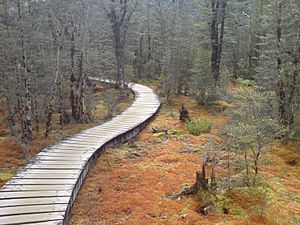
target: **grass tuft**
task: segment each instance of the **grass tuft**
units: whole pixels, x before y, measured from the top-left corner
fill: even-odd
[[[193,119],[190,121],[186,123],[186,129],[188,132],[188,133],[193,135],[198,136],[202,134],[209,133],[212,127],[212,123],[206,119],[204,118],[200,118],[198,119]]]

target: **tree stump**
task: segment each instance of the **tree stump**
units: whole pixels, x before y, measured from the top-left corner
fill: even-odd
[[[209,188],[208,184],[208,180],[206,177],[205,163],[204,165],[203,163],[202,168],[202,172],[197,172],[196,175],[196,182],[190,187],[184,189],[180,194],[176,195],[176,198],[183,196],[189,195],[193,195],[198,193],[201,190],[208,190]]]
[[[183,104],[179,110],[180,115],[179,120],[185,122],[191,121],[190,120],[189,112],[188,110],[184,104]]]
[[[197,172],[196,175],[196,179],[195,188],[196,193],[200,190],[208,190],[208,179],[206,177],[206,173],[205,164],[203,164],[202,167],[202,172]]]

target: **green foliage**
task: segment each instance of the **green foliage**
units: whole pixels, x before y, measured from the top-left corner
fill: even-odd
[[[240,79],[237,82],[237,88],[234,94],[233,105],[235,106],[228,110],[228,113],[231,117],[231,123],[224,129],[227,137],[228,147],[232,150],[241,155],[245,160],[244,165],[241,165],[241,169],[246,171],[247,181],[251,174],[254,174],[253,183],[254,183],[259,171],[259,168],[262,162],[261,157],[266,150],[270,143],[278,135],[281,130],[277,117],[276,110],[277,109],[275,93],[268,91],[261,91],[258,86],[256,86],[254,82]]]
[[[211,90],[213,90],[212,86],[213,82],[211,71],[211,67],[209,63],[207,63],[207,59],[209,59],[210,55],[210,51],[207,49],[203,48],[199,48],[198,47],[196,56],[194,61],[192,71],[191,69],[192,75],[190,84],[192,92],[192,94],[197,97],[196,98],[199,104],[203,105],[207,103],[211,94]]]
[[[265,146],[275,137],[280,129],[277,118],[276,110],[275,93],[266,91],[260,91],[254,82],[240,79],[239,78],[237,86],[238,87],[234,94],[233,104],[234,106],[228,112],[232,119],[230,125],[225,128],[230,146],[236,149],[253,148],[259,147],[258,144]]]
[[[198,136],[202,134],[209,133],[212,127],[212,123],[205,118],[202,117],[197,119],[192,119],[192,120],[186,123],[186,129],[188,132],[189,133],[193,135]]]

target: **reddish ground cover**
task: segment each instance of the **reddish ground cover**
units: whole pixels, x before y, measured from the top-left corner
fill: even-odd
[[[135,141],[106,151],[98,160],[88,176],[71,212],[70,224],[79,225],[90,225],[99,224],[104,225],[125,224],[138,225],[163,224],[167,225],[172,224],[250,224],[276,224],[272,213],[277,213],[278,217],[277,224],[289,224],[284,222],[287,214],[297,222],[296,216],[300,211],[300,203],[282,196],[273,205],[264,220],[253,209],[253,205],[244,190],[236,191],[232,196],[235,205],[242,212],[238,215],[225,215],[219,214],[204,216],[198,213],[199,202],[191,197],[172,200],[170,196],[181,191],[185,184],[192,184],[195,180],[195,172],[200,169],[200,161],[209,138],[219,142],[223,140],[218,134],[219,129],[227,122],[227,118],[222,114],[214,115],[207,109],[199,106],[191,99],[187,97],[178,97],[169,105],[164,105],[157,118],[139,135]],[[213,128],[210,134],[201,135],[197,137],[187,134],[183,124],[178,121],[178,109],[182,103],[186,103],[193,117],[203,116],[213,121]],[[299,167],[295,167],[295,174],[286,177],[285,182],[290,182],[294,184],[283,183],[282,188],[295,186],[294,198],[299,198],[299,180],[295,182],[295,178],[299,178]],[[275,150],[271,153],[278,166],[273,175],[277,177],[280,175],[276,171],[280,171],[283,166],[289,166],[284,162],[277,163],[282,159]],[[173,135],[153,134],[150,127],[172,129]],[[267,177],[273,174],[266,171],[272,166],[265,168]],[[283,204],[290,204],[278,210],[278,207]],[[219,177],[222,171],[218,171]]]

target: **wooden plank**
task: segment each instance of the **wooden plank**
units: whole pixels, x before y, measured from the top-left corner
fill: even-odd
[[[25,173],[21,174],[18,174],[12,178],[14,179],[18,179],[22,178],[27,179],[77,179],[79,174],[71,173],[29,173]]]
[[[36,157],[36,160],[41,161],[68,161],[72,162],[80,160],[84,161],[88,159],[91,156],[68,156],[70,157],[62,156],[55,156],[43,155],[45,156],[40,156]]]
[[[0,192],[15,191],[64,191],[73,190],[74,186],[75,185],[5,185],[0,191]]]
[[[56,149],[57,148],[64,150],[69,149],[73,151],[85,151],[89,149],[89,148],[93,146],[89,145],[79,144],[65,143],[60,143],[56,145]]]
[[[81,147],[74,148],[73,146],[56,146],[54,149],[54,147],[47,150],[50,151],[53,153],[60,153],[64,152],[67,153],[68,151],[72,154],[74,155],[88,153],[92,153],[96,150],[95,149],[86,147],[85,148]]]
[[[63,169],[75,169],[79,170],[83,168],[81,167],[84,167],[85,160],[84,162],[83,160],[81,164],[80,161],[72,162],[61,163],[53,161],[54,162],[41,161],[37,161],[29,164],[24,168],[27,169]]]
[[[66,140],[62,142],[61,141],[61,145],[72,146],[72,148],[74,144],[76,147],[78,146],[82,147],[80,146],[84,146],[85,148],[85,146],[89,147],[95,145],[95,143],[89,143],[85,142],[81,141],[83,142],[77,141],[77,142],[72,140],[72,141],[70,140]]]
[[[107,136],[104,137],[106,138],[102,137],[99,137],[97,134],[87,133],[83,134],[80,136],[83,138],[93,138],[91,139],[95,138],[100,139],[101,138],[101,141],[103,141],[103,144],[107,142],[107,141],[111,139],[107,138]]]
[[[6,216],[0,217],[0,225],[12,225],[30,223],[39,223],[43,222],[60,221],[64,219],[65,212],[56,212],[54,213],[45,213],[33,214],[29,214],[10,216]]]
[[[81,169],[85,166],[83,165],[45,165],[41,164],[35,165],[37,164],[31,164],[33,165],[29,165],[24,168],[33,169],[49,169],[58,170],[67,169],[72,170],[77,169]]]
[[[102,138],[96,137],[98,138],[87,137],[81,136],[83,137],[78,136],[68,140],[68,142],[75,143],[83,143],[92,144],[97,145],[95,144],[100,144],[100,145],[105,143],[106,142],[100,139]]]
[[[28,223],[25,225],[62,225],[63,224],[63,220],[54,220],[56,221],[44,222],[32,223]]]
[[[63,169],[59,170],[58,169],[56,170],[48,170],[42,169],[44,170],[34,169],[25,169],[21,170],[18,174],[26,173],[29,174],[35,173],[34,174],[40,173],[44,173],[48,174],[46,173],[57,174],[80,174],[82,170],[76,170],[78,169],[70,170],[61,170]]]
[[[72,192],[72,191],[68,190],[70,191],[24,191],[12,192],[14,191],[8,192],[0,192],[0,199],[6,199],[23,198],[30,198],[41,197],[39,198],[46,197],[64,197],[71,196]],[[1,211],[0,209],[0,215],[1,213],[2,209]]]
[[[109,131],[98,129],[100,130],[96,130],[85,132],[88,134],[98,135],[105,134],[100,138],[105,138],[109,139],[111,135],[113,135],[116,133],[113,131]]]
[[[36,159],[35,164],[52,165],[76,165],[80,166],[82,162],[83,163],[87,160],[71,161],[66,161],[62,160],[56,161],[58,160],[53,161],[45,160],[37,160]]]
[[[79,152],[75,154],[73,153],[75,152],[65,151],[44,151],[40,152],[37,156],[37,157],[42,156],[47,156],[52,157],[50,156],[56,157],[54,156],[61,157],[79,157],[91,155],[94,153],[90,152]]]
[[[65,212],[67,208],[68,204],[51,204],[49,205],[35,205],[17,206],[13,206],[0,208],[0,219],[1,221],[1,216],[12,216],[25,214],[44,213],[63,212]]]
[[[70,197],[47,197],[43,198],[29,198],[11,199],[2,199],[0,202],[0,210],[4,207],[12,206],[39,205],[59,204],[68,204],[70,199],[68,198]]]
[[[31,178],[26,179],[22,178],[18,179],[16,178],[14,178],[10,180],[5,184],[8,185],[73,185],[76,183],[77,179],[29,179]]]

